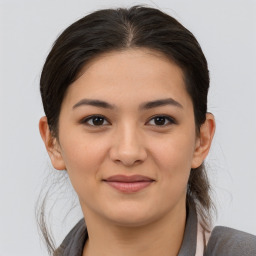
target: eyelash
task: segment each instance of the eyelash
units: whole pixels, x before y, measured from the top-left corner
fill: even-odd
[[[173,118],[169,116],[165,115],[158,115],[151,117],[151,118],[147,123],[151,121],[152,120],[156,120],[156,118],[164,118],[165,120],[164,125],[154,125],[152,126],[162,127],[166,127],[168,125],[176,124],[176,120]],[[98,125],[88,124],[89,121],[94,119],[95,118],[101,118],[110,123],[104,116],[100,115],[92,115],[90,116],[85,118],[81,120],[80,124],[84,124],[88,126],[95,127],[99,127],[104,126],[104,124]],[[169,123],[170,124],[166,124],[166,119]]]

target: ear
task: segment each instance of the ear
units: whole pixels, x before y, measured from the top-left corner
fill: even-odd
[[[53,137],[50,131],[47,119],[47,117],[45,116],[41,118],[39,122],[39,130],[43,141],[45,145],[47,151],[51,160],[51,162],[54,168],[58,170],[62,170],[66,169],[66,167],[61,154],[60,146],[57,140],[57,138]]]
[[[193,157],[192,164],[191,168],[196,168],[200,166],[201,165],[208,154],[213,138],[215,131],[216,125],[215,120],[213,114],[207,112],[206,117],[206,121],[201,125],[200,129],[200,133],[196,141],[196,145]]]

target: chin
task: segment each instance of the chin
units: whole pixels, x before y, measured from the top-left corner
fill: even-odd
[[[130,228],[141,227],[147,225],[153,222],[150,218],[130,218],[125,218],[124,217],[120,218],[112,219],[112,223],[116,226],[123,227],[132,227]]]
[[[120,209],[120,208],[116,211],[115,212],[111,212],[112,214],[109,211],[105,216],[108,220],[109,221],[113,223],[114,225],[126,227],[137,227],[144,226],[151,223],[156,221],[157,219],[161,218],[159,211],[156,215],[155,213],[146,209],[142,210],[142,205],[140,208],[132,209],[133,208],[127,209]]]

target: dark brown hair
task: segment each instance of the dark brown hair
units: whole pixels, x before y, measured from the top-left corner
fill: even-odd
[[[128,8],[106,9],[96,11],[75,22],[64,31],[58,38],[54,44],[47,58],[42,71],[40,83],[40,89],[45,113],[47,117],[49,126],[54,137],[58,138],[58,120],[63,99],[70,84],[76,80],[81,70],[88,62],[104,53],[112,51],[122,51],[131,48],[146,48],[160,52],[175,63],[183,70],[186,88],[193,102],[194,114],[197,133],[200,129],[200,126],[205,122],[207,110],[207,97],[209,86],[209,73],[206,59],[199,44],[193,34],[171,16],[157,9],[139,5]],[[214,207],[210,195],[210,185],[203,164],[199,167],[192,170],[189,179],[187,189],[187,204],[195,204],[202,221],[203,226],[207,229],[211,226],[211,211]],[[54,252],[55,248],[45,226],[44,212],[41,211],[39,216],[43,217],[39,223],[50,253]]]

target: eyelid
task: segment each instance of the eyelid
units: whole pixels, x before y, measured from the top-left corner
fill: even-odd
[[[166,127],[168,125],[177,124],[176,120],[172,117],[168,115],[162,114],[158,114],[154,116],[149,119],[149,121],[147,121],[147,123],[154,119],[158,117],[162,117],[168,120],[169,122],[169,124],[161,125],[151,125],[154,126],[162,128],[160,127]]]
[[[160,125],[153,125],[151,126],[161,127],[165,127],[169,125],[176,124],[177,124],[176,120],[172,117],[168,115],[162,114],[158,114],[151,117],[150,118],[146,123],[147,124],[152,120],[157,118],[158,117],[162,117],[168,120],[169,123],[168,124]],[[102,118],[110,124],[111,124],[105,116],[98,114],[93,114],[95,115],[91,115],[84,118],[79,122],[82,124],[84,124],[88,126],[95,127],[101,127],[106,125],[107,124],[98,125],[94,125],[88,124],[88,121],[96,117],[98,117]]]
[[[95,115],[91,115],[84,118],[79,122],[82,124],[84,124],[91,127],[101,127],[106,125],[94,125],[88,124],[88,121],[94,118],[98,117],[103,118],[106,122],[107,120],[108,124],[111,124],[105,116],[98,114],[93,114]]]

